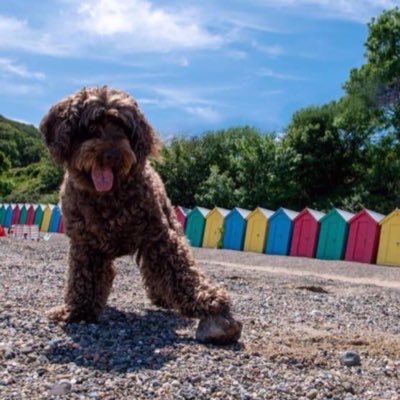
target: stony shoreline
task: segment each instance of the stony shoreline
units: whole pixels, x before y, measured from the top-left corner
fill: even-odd
[[[61,301],[63,281],[67,260],[68,241],[62,237],[55,237],[48,241],[29,242],[0,239],[0,399],[221,399],[361,399],[400,399],[400,290],[395,287],[386,287],[378,282],[398,282],[398,269],[354,264],[347,275],[353,277],[373,278],[378,284],[361,284],[350,281],[322,278],[321,274],[346,276],[346,264],[339,262],[326,262],[201,249],[196,249],[195,254],[205,272],[216,282],[227,287],[232,293],[236,315],[245,323],[241,343],[225,347],[199,345],[194,339],[197,322],[151,306],[145,295],[134,261],[127,256],[116,261],[118,273],[108,307],[97,324],[55,324],[46,319],[44,312]],[[361,365],[350,367],[343,366],[340,359],[345,351],[354,351],[360,356]],[[303,275],[290,273],[302,269],[302,265],[311,273]],[[260,269],[242,268],[233,265],[256,265]],[[286,273],[271,272],[274,267],[287,269]]]

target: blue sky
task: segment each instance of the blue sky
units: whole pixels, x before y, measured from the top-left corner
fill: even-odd
[[[51,104],[84,86],[107,85],[124,89],[134,96],[152,124],[165,139],[175,134],[194,135],[209,129],[217,129],[242,124],[252,125],[264,131],[282,131],[288,123],[293,112],[304,106],[322,103],[339,98],[350,69],[362,65],[367,30],[366,23],[383,10],[400,4],[400,0],[229,0],[224,1],[150,0],[50,0],[46,1],[4,0],[0,2],[0,115],[37,125]]]

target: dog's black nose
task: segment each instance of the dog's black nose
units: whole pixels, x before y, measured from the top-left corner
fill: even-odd
[[[109,163],[115,163],[119,161],[121,157],[121,154],[119,150],[117,149],[109,149],[104,153],[103,158],[104,162]]]

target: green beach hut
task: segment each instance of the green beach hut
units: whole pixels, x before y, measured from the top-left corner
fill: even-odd
[[[25,204],[21,204],[20,207],[19,224],[24,224],[26,223],[27,215],[27,205]]]
[[[4,225],[5,213],[6,215],[6,209],[8,205],[2,204],[0,204],[0,225]]]
[[[349,220],[355,215],[353,214],[333,207],[320,221],[320,231],[316,255],[316,258],[322,259],[339,260],[343,258],[346,246],[349,225],[348,224]]]
[[[43,217],[44,208],[45,206],[40,204],[38,205],[36,205],[34,221],[34,225],[38,225],[40,229],[40,227],[42,223]]]
[[[196,207],[187,215],[185,231],[185,234],[191,246],[197,247],[201,247],[203,239],[204,232],[206,220],[206,218],[210,211],[209,209],[201,207]]]

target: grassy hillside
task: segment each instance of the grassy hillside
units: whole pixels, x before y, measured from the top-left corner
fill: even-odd
[[[34,126],[10,120],[0,115],[0,202],[53,202],[57,200],[57,193],[59,185],[61,181],[62,173],[49,159],[45,149],[39,132]]]

